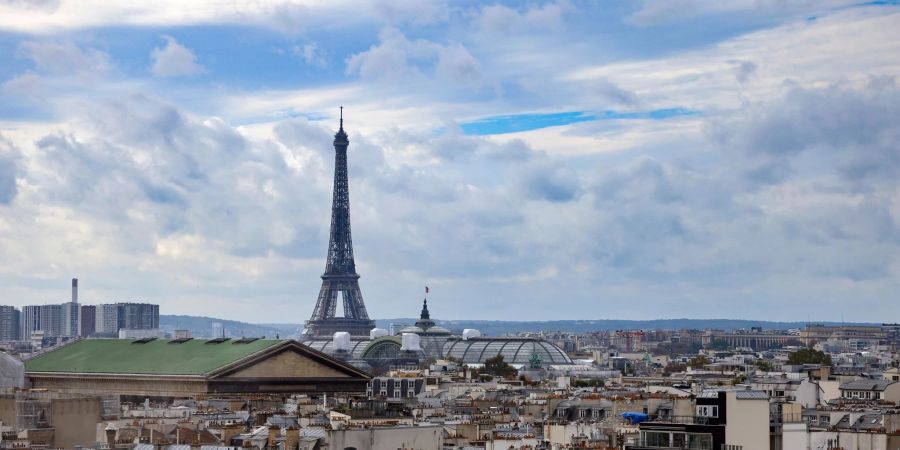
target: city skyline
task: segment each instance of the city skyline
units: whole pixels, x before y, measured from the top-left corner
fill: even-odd
[[[338,106],[342,105],[351,144],[348,159],[356,263],[370,318],[415,317],[427,283],[431,314],[442,319],[653,319],[671,317],[890,323],[900,312],[895,292],[900,291],[900,89],[900,6],[895,2],[569,2],[507,3],[377,2],[350,9],[342,2],[287,4],[236,3],[228,10],[205,1],[82,8],[64,1],[0,4],[0,304],[20,307],[66,299],[68,278],[82,279],[80,301],[139,298],[170,314],[204,315],[260,323],[302,323],[314,309],[327,247]]]

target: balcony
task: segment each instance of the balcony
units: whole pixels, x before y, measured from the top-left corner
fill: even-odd
[[[720,419],[714,417],[694,416],[683,416],[661,415],[650,415],[648,420],[641,423],[646,424],[660,423],[673,424],[709,425],[719,420]]]
[[[687,443],[689,442],[670,443],[664,444],[656,442],[653,440],[640,439],[636,444],[631,444],[626,446],[626,450],[647,450],[651,449],[656,450],[682,450],[686,449],[693,450],[713,450],[713,446],[710,437],[709,441],[695,442]]]

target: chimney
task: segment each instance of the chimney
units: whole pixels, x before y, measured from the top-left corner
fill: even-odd
[[[109,448],[112,449],[116,448],[116,438],[117,430],[111,421],[105,429],[106,441]]]
[[[284,450],[297,450],[299,445],[299,440],[300,432],[299,428],[293,426],[289,426],[286,430],[286,435],[284,445]]]
[[[275,443],[280,431],[278,427],[271,424],[268,429],[268,444],[269,448],[275,448]]]
[[[78,301],[78,279],[73,277],[72,282],[72,297],[71,302],[73,303],[77,303]]]
[[[243,432],[243,427],[238,424],[232,424],[222,427],[222,440],[224,445],[230,446],[233,438],[239,435]]]

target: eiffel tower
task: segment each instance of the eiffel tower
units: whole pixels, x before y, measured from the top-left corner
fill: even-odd
[[[312,316],[306,323],[306,336],[313,338],[331,338],[336,331],[347,331],[353,336],[368,336],[371,329],[375,327],[375,322],[368,317],[359,286],[353,253],[349,212],[349,196],[347,162],[348,137],[343,128],[342,106],[341,109],[340,127],[334,138],[335,162],[333,201],[329,245],[325,272],[321,277],[323,281]],[[336,317],[336,310],[339,300],[343,303],[344,317]]]

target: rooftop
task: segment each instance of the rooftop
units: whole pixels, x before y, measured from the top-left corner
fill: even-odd
[[[888,380],[866,379],[856,380],[846,382],[840,385],[840,389],[847,390],[862,390],[883,391],[890,385],[899,382]]]
[[[25,366],[26,372],[59,373],[98,373],[176,375],[203,375],[257,353],[283,341],[279,340],[228,340],[216,343],[212,341],[196,339],[177,343],[171,340],[85,339],[55,350],[47,352],[26,361]]]

